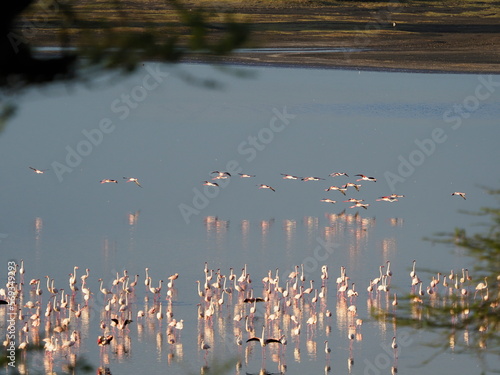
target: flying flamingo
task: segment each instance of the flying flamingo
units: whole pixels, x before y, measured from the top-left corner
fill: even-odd
[[[125,182],[134,182],[137,186],[142,187],[139,182],[137,178],[131,177],[123,177],[123,179],[128,180]]]
[[[450,195],[455,196],[459,196],[463,198],[465,201],[466,199],[465,194],[466,196],[466,194],[462,192],[455,192]]]
[[[259,189],[269,189],[273,191],[274,193],[275,191],[275,189],[268,185],[262,184],[256,186],[259,186]]]
[[[42,174],[49,169],[41,170],[31,167],[28,168],[34,171],[34,173],[38,174]]]
[[[257,341],[259,342],[262,348],[263,353],[263,357],[265,354],[265,346],[266,346],[271,343],[277,343],[282,344],[281,340],[272,338],[266,339],[264,339],[265,327],[264,325],[262,328],[262,332],[261,337],[253,337],[249,338],[246,342]]]
[[[355,180],[358,181],[369,181],[376,182],[376,179],[373,177],[368,177],[364,175],[360,174],[358,174],[354,176],[359,176],[362,178]]]

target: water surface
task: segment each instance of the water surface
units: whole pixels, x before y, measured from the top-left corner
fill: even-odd
[[[35,89],[18,97],[20,111],[0,135],[2,214],[0,221],[2,262],[25,259],[26,279],[52,277],[57,287],[69,290],[68,275],[77,264],[79,277],[89,268],[88,284],[94,294],[87,317],[73,327],[81,331],[84,341],[72,352],[86,356],[92,364],[108,366],[113,373],[134,374],[146,368],[153,373],[196,373],[214,359],[238,358],[242,365],[233,372],[258,373],[263,366],[271,373],[286,369],[289,374],[323,373],[328,365],[333,373],[390,373],[394,357],[386,351],[394,335],[401,343],[397,365],[399,373],[418,374],[424,371],[417,366],[432,354],[432,349],[419,345],[436,337],[372,320],[369,313],[371,306],[390,306],[393,291],[403,295],[410,290],[409,272],[414,258],[419,269],[447,272],[471,265],[460,251],[422,241],[423,237],[462,226],[474,232],[477,218],[459,214],[459,210],[474,210],[495,203],[481,188],[498,186],[497,166],[500,107],[496,87],[486,83],[500,81],[498,76],[366,72],[321,69],[218,67],[185,64],[173,67],[151,63],[131,76],[95,79],[91,85],[64,84]],[[235,323],[232,316],[241,311],[227,300],[211,324],[197,318],[196,280],[204,281],[204,264],[228,276],[232,267],[239,276],[246,263],[257,295],[263,291],[262,277],[279,268],[282,286],[295,265],[305,264],[306,288],[312,278],[319,289],[322,264],[329,266],[328,297],[316,310],[320,321],[310,333],[304,324],[314,311],[308,304],[312,295],[292,313],[303,321],[299,338],[292,337],[293,324],[285,317],[278,322],[289,343],[283,353],[268,347],[264,365],[260,347],[235,347],[234,340],[240,328],[244,339],[248,337],[243,321]],[[127,334],[116,332],[114,343],[103,354],[95,343],[105,306],[97,280],[103,277],[106,288],[123,269],[141,278],[131,305],[133,321]],[[166,318],[160,322],[154,316],[140,320],[135,317],[137,310],[153,306],[153,298],[143,284],[146,266],[154,282],[179,272],[172,307],[175,319],[184,319],[184,327],[174,346],[168,343]],[[358,288],[357,317],[365,321],[354,341],[347,338],[351,318],[345,309],[352,303],[337,297],[335,281],[342,265]],[[480,373],[478,363],[450,350],[425,366],[425,372],[439,372],[445,364],[453,372]],[[389,259],[392,265],[391,293],[369,299],[366,287]],[[330,186],[354,182],[356,173],[375,177],[377,182],[362,181],[359,193],[350,187],[345,197],[337,191],[324,191]],[[201,185],[215,170],[232,172],[232,177],[215,189]],[[186,76],[215,80],[217,89],[208,89],[186,82]],[[306,182],[282,179],[281,173],[320,177],[326,180]],[[353,197],[371,204],[366,210],[341,201]],[[394,193],[406,195],[397,202],[380,202],[375,199]],[[211,342],[207,358],[198,347],[201,335]],[[254,325],[259,335],[264,309],[260,308]],[[328,360],[323,350],[325,339],[333,349]],[[332,172],[347,172],[349,177],[328,177]],[[138,177],[142,188],[122,178]],[[467,200],[450,194],[456,191],[467,192]],[[164,284],[161,300],[165,310],[167,288]],[[105,178],[118,180],[118,184],[99,184]],[[268,184],[277,191],[258,189],[258,184]],[[49,293],[45,288],[41,305],[46,306]],[[253,178],[239,178],[238,172],[257,175]],[[25,301],[33,298],[25,282]],[[35,175],[28,167],[49,170]],[[334,204],[319,202],[324,197],[338,201]],[[420,277],[429,283],[431,275],[422,273]],[[327,308],[334,314],[330,319],[323,315]]]

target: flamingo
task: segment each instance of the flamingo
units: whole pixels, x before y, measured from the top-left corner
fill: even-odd
[[[455,196],[459,196],[463,198],[465,201],[466,199],[465,194],[466,196],[466,194],[462,192],[455,192],[450,195]]]
[[[200,349],[205,351],[205,356],[204,356],[206,360],[206,357],[208,353],[208,349],[209,349],[212,347],[203,340],[205,339],[202,339],[200,345]]]
[[[150,292],[156,296],[161,292],[163,280],[159,280],[159,286],[157,288],[150,286],[149,288]],[[150,285],[151,283],[151,278],[149,278],[150,280]]]
[[[328,269],[327,265],[323,265],[321,271],[322,272],[321,277],[322,280],[327,280],[328,278]]]
[[[277,343],[282,344],[282,342],[278,339],[271,338],[267,339],[264,339],[265,327],[264,325],[262,328],[262,332],[261,337],[252,337],[245,341],[247,342],[247,343],[251,341],[258,341],[263,348],[267,345],[271,343]]]
[[[242,273],[240,277],[236,280],[240,283],[246,282],[245,281],[247,277],[247,266],[245,263],[243,270],[242,268]]]
[[[390,269],[390,261],[386,261],[387,266],[386,273],[387,276],[390,277],[392,276],[392,271]]]
[[[362,178],[355,180],[358,181],[367,181],[376,182],[376,179],[373,177],[368,177],[362,174],[358,174],[354,176],[358,176]]]
[[[109,345],[112,340],[113,340],[113,335],[101,335],[103,336],[98,336],[97,340],[97,344],[100,346],[102,346]]]
[[[383,278],[382,269],[384,267],[383,265],[379,267],[379,277],[372,280],[371,285],[376,285],[380,282],[381,282]]]
[[[161,321],[163,318],[162,308],[162,304],[160,302],[159,307],[159,309],[156,315],[157,319]]]
[[[334,204],[336,203],[336,201],[328,198],[324,198],[320,200],[322,202]]]
[[[360,203],[364,201],[364,199],[360,199],[350,198],[342,202],[353,203]]]
[[[340,192],[345,196],[347,194],[345,193],[347,189],[345,188],[343,188],[335,186],[331,186],[324,190],[327,191],[336,190]]]
[[[29,343],[29,337],[30,336],[26,335],[25,340],[20,343],[18,347],[19,350],[23,350],[26,349]]]
[[[396,337],[393,337],[392,339],[391,348],[392,348],[394,352],[394,356],[396,360],[398,357],[397,351],[398,345],[396,341]]]
[[[384,201],[392,203],[393,202],[397,202],[398,200],[398,199],[392,196],[383,196],[378,199],[375,200],[378,201]]]
[[[20,276],[21,274],[21,282],[23,282],[24,278],[25,269],[24,265],[24,261],[25,260],[21,259],[21,264],[19,270],[18,269]]]
[[[101,278],[97,280],[100,282],[100,289],[101,293],[105,294],[103,295],[112,294],[112,292],[105,288],[103,288],[103,279]]]
[[[136,284],[137,286],[138,280],[139,275],[137,273],[134,278],[134,281],[130,283],[130,288],[135,288]]]
[[[330,346],[329,348],[328,340],[326,340],[324,341],[325,345],[325,349],[324,350],[328,359],[330,356],[331,350]]]
[[[208,181],[204,181],[203,184],[203,185],[208,186],[217,187],[220,186],[216,183]]]
[[[241,335],[239,335],[235,338],[235,342],[238,346],[242,346],[243,343]]]
[[[179,276],[179,274],[177,273],[174,274],[168,277],[168,279],[169,281],[167,286],[170,288],[172,288],[174,286],[174,282]]]
[[[416,260],[413,260],[412,264],[413,262],[412,271],[410,273],[410,277],[413,279],[416,275],[416,270],[415,272],[416,264]]]
[[[360,184],[351,183],[347,183],[341,187],[347,189],[349,187],[354,187],[359,193],[359,189],[361,186]]]
[[[305,177],[300,180],[305,181],[315,181],[324,180],[324,178],[314,177]]]
[[[264,184],[259,184],[261,185],[256,185],[260,188],[258,189],[268,189],[274,192],[275,192],[275,189],[272,187],[268,185]]]
[[[112,321],[111,325],[114,327],[116,327],[121,330],[122,330],[129,324],[133,322],[132,320],[128,319],[126,319],[122,321],[120,321],[116,318],[112,318],[111,321]]]
[[[217,176],[213,177],[212,180],[219,179],[228,179],[226,178],[231,177],[231,174],[228,172],[226,172],[214,171],[210,173],[213,174],[217,174]]]
[[[293,175],[285,174],[281,173],[282,176],[284,176],[283,179],[285,179],[296,180],[300,178],[298,177]]]
[[[488,287],[487,278],[488,277],[484,277],[484,283],[480,282],[475,288],[476,291],[474,297],[476,297],[477,292],[480,292]]]
[[[138,181],[138,179],[133,177],[124,177],[122,178],[126,180],[126,182],[133,182],[138,186],[142,188],[142,187]]]
[[[30,167],[28,168],[34,171],[34,173],[38,174],[42,174],[49,169],[40,170],[33,167]]]
[[[312,293],[312,292],[314,289],[313,285],[314,281],[315,280],[310,280],[310,287],[306,288],[303,292],[304,294],[308,294]]]
[[[369,204],[365,204],[358,202],[348,208],[361,208],[368,209],[366,208],[370,205]]]
[[[358,296],[358,292],[356,291],[355,290],[355,283],[352,283],[352,288],[347,290],[347,297],[351,298],[354,297]]]
[[[35,292],[35,293],[37,296],[41,296],[43,292],[40,288],[40,282],[39,278],[37,282],[37,286]]]
[[[79,267],[78,266],[74,266],[74,269],[72,274],[70,274],[69,282],[70,286],[76,284],[76,271]]]

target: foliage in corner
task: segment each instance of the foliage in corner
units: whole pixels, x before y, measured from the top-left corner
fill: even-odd
[[[14,2],[3,2],[0,9],[0,88],[17,89],[36,84],[80,78],[76,66],[86,66],[86,72],[107,69],[116,69],[126,72],[131,72],[144,60],[155,60],[167,62],[178,62],[186,56],[194,53],[207,57],[215,57],[228,54],[245,43],[249,36],[248,24],[236,22],[230,14],[216,17],[200,8],[188,7],[177,0],[166,0],[153,22],[132,17],[134,11],[126,9],[124,1],[114,0],[104,4],[112,7],[105,12],[101,12],[104,3],[97,0],[78,3],[60,0],[54,2],[51,12],[43,14],[46,30],[40,31],[36,29],[37,22],[28,22],[22,15],[32,12],[37,0],[22,0]],[[34,29],[29,31],[33,34],[58,31],[61,52],[59,56],[40,58],[32,50],[32,44],[23,31],[30,30],[26,24],[31,24]]]
[[[434,355],[423,363],[426,363],[441,353],[451,349],[456,353],[473,354],[478,358],[484,372],[498,372],[488,367],[487,355],[500,356],[500,208],[486,207],[470,214],[488,218],[489,222],[482,224],[486,229],[481,233],[470,234],[464,229],[456,229],[454,233],[439,233],[429,240],[436,243],[443,243],[463,249],[474,265],[470,274],[467,269],[444,275],[439,291],[417,293],[416,291],[400,301],[397,313],[383,310],[373,313],[377,318],[395,320],[398,325],[427,330],[439,337],[431,346],[435,347]],[[484,190],[499,200],[500,190]]]

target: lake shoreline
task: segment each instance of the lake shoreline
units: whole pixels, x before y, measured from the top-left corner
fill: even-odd
[[[267,3],[259,2],[246,5],[232,0],[228,3],[235,6],[230,10],[247,21],[251,31],[251,44],[256,47],[274,49],[308,49],[308,52],[294,53],[237,53],[221,58],[223,62],[239,63],[249,65],[266,65],[364,70],[399,71],[429,73],[487,73],[500,74],[500,41],[499,14],[493,6],[481,8],[478,2],[459,5],[429,2],[364,2],[360,3],[340,2],[299,4],[295,3],[272,6]],[[343,49],[345,52],[314,52],[309,49]]]
[[[186,58],[181,61],[184,63],[225,65],[247,67],[262,67],[277,68],[331,70],[345,70],[387,73],[435,74],[449,74],[460,75],[483,74],[489,74],[500,75],[500,69],[481,69],[472,67],[459,69],[451,69],[444,66],[440,68],[432,68],[425,65],[418,67],[407,67],[395,65],[390,67],[383,64],[365,64],[345,65],[319,61],[315,62],[305,61],[287,62],[285,58],[279,59],[274,58],[268,59],[262,58],[256,55],[242,57],[232,54],[221,59],[193,58]]]
[[[247,52],[238,52],[223,56],[190,55],[182,61],[198,61],[253,65],[265,65],[299,67],[439,73],[500,74],[500,12],[492,2],[472,2],[465,4],[448,4],[431,0],[401,3],[397,0],[390,2],[369,2],[329,1],[323,2],[292,0],[286,1],[235,0],[212,1],[185,2],[187,11],[200,10],[206,17],[206,38],[212,42],[227,36],[226,15],[231,15],[229,19],[242,25],[249,33],[249,38],[243,46]],[[94,23],[86,26],[84,31],[103,36],[108,29],[135,32],[151,29],[168,37],[173,36],[178,37],[180,46],[188,45],[190,36],[185,24],[167,4],[156,0],[152,0],[147,6],[133,1],[128,4],[129,11],[125,20],[117,19],[114,7],[90,9],[80,5],[74,5],[74,12],[82,19],[92,19]],[[36,29],[32,42],[36,46],[51,46],[58,38],[57,29],[48,23]],[[78,36],[82,30],[76,28],[68,31],[72,36],[75,47],[83,43]]]

